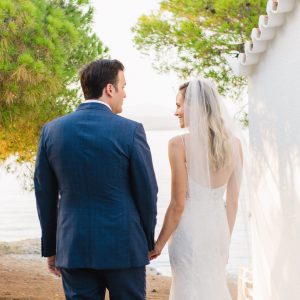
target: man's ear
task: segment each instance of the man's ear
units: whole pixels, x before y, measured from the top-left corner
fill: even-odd
[[[113,85],[109,83],[109,85],[108,83],[104,89],[104,92],[108,95],[106,96],[112,97],[113,93]]]

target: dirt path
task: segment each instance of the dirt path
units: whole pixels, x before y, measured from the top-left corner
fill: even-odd
[[[14,255],[13,254],[0,256],[0,300],[63,300],[64,299],[63,291],[60,279],[55,277],[48,273],[45,263],[46,262],[35,255]],[[152,300],[167,300],[168,298],[169,290],[171,279],[168,277],[148,275],[147,278],[147,299]]]
[[[15,243],[0,243],[0,300],[61,300],[65,299],[60,278],[56,278],[49,273],[46,266],[46,260],[39,255],[39,242],[35,240],[29,240]],[[171,278],[158,275],[147,274],[147,300],[168,300],[169,291],[171,282]],[[231,282],[229,284],[233,299],[236,299],[236,284]]]

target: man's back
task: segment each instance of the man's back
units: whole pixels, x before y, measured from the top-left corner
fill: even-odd
[[[147,231],[154,230],[156,214],[155,201],[157,190],[151,161],[146,170],[139,161],[145,154],[145,150],[150,155],[149,148],[141,139],[142,126],[135,122],[115,115],[106,106],[96,103],[81,104],[75,112],[51,122],[44,127],[41,139],[45,147],[48,162],[57,183],[60,198],[58,202],[56,260],[57,266],[67,268],[88,268],[103,269],[136,267],[149,263],[147,254],[150,240],[146,235]],[[145,195],[141,195],[138,184],[142,184]],[[142,212],[150,205],[147,216]],[[142,197],[151,197],[143,203]],[[145,171],[149,174],[142,180]],[[151,180],[145,185],[142,181]],[[55,229],[54,223],[51,228]]]
[[[62,278],[65,295],[68,300],[88,299],[93,300],[105,298],[105,290],[109,290],[110,300],[145,300],[145,265],[149,263],[148,255],[154,248],[154,231],[156,223],[156,214],[157,186],[150,151],[142,124],[117,116],[122,110],[123,101],[126,97],[125,86],[124,65],[119,60],[100,59],[87,64],[80,72],[80,81],[85,100],[75,112],[52,121],[43,127],[40,139],[34,178],[37,206],[42,232],[42,256],[46,257],[50,272]]]

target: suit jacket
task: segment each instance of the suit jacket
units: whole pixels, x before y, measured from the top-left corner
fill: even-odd
[[[42,256],[46,257],[56,255],[56,266],[66,268],[84,268],[105,269],[139,267],[149,263],[148,258],[148,250],[152,250],[154,246],[154,231],[156,223],[156,217],[157,185],[153,168],[150,150],[146,140],[144,129],[141,124],[114,114],[105,105],[98,103],[82,103],[75,112],[49,122],[43,127],[40,139],[34,178],[37,207],[42,233]]]

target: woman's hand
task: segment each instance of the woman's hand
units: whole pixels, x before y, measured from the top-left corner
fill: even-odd
[[[149,252],[149,260],[151,260],[155,259],[161,254],[163,247],[162,247],[158,244],[156,243],[154,248],[153,250]]]

